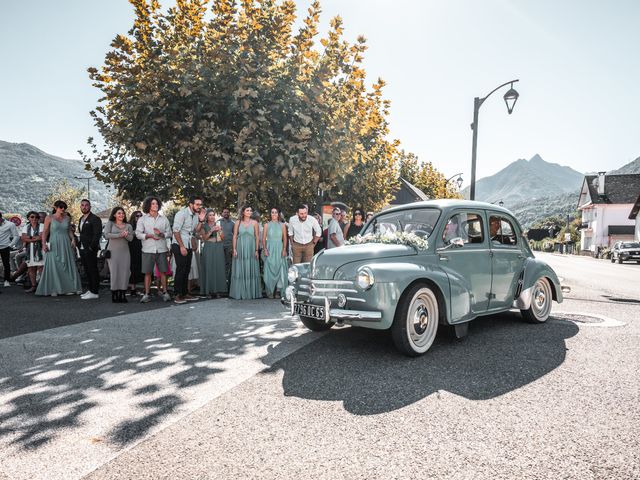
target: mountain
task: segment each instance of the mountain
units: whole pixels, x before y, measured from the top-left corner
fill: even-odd
[[[640,156],[633,161],[619,168],[619,169],[608,172],[608,174],[631,174],[640,173]]]
[[[520,203],[549,198],[560,194],[578,192],[585,175],[568,167],[544,161],[537,153],[530,160],[520,159],[512,163],[494,175],[480,179],[476,184],[476,200],[494,203],[501,201],[509,207]],[[461,193],[468,198],[468,187]]]
[[[536,153],[530,160],[520,159],[512,163],[494,175],[480,179],[476,184],[476,200],[485,201],[492,203],[503,202],[504,206],[513,212],[525,229],[529,228],[536,221],[549,216],[559,215],[563,216],[575,214],[579,192],[585,175],[565,166],[547,162]],[[465,197],[469,197],[469,186],[462,192]]]
[[[92,175],[84,169],[84,163],[80,160],[70,160],[51,155],[27,143],[12,143],[0,141],[0,168],[2,173],[0,183],[0,211],[26,214],[28,210],[49,210],[52,206],[41,204],[54,185],[66,178],[73,187],[86,190],[88,181],[74,178],[75,176],[86,177]],[[103,184],[96,180],[90,180],[91,198],[94,213],[108,207],[113,196],[112,192]]]

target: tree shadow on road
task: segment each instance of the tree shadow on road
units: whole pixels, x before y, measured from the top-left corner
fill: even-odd
[[[219,318],[213,313],[221,302],[234,302],[228,299],[202,304],[200,310],[186,308],[140,313],[3,340],[0,356],[0,443],[22,449],[37,449],[54,439],[62,430],[78,427],[97,415],[106,414],[113,416],[105,422],[114,426],[99,440],[122,446],[142,438],[169,415],[176,413],[200,391],[194,388],[231,368],[225,363],[254,348],[281,341],[284,332],[289,332],[296,327],[291,318],[269,316],[261,301],[237,303],[233,318]]]
[[[489,317],[479,318],[470,324],[468,336],[461,341],[439,334],[430,350],[422,357],[410,358],[397,353],[387,332],[355,328],[335,329],[319,340],[300,349],[272,366],[271,371],[284,370],[283,387],[285,395],[307,399],[343,402],[345,410],[358,415],[370,415],[392,411],[407,406],[441,390],[473,400],[487,400],[510,392],[537,380],[563,363],[566,355],[565,340],[575,335],[579,329],[574,323],[555,319],[540,325],[524,324],[519,314],[510,312]]]

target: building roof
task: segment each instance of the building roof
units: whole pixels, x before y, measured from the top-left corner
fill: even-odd
[[[400,176],[400,189],[396,192],[395,197],[390,203],[390,205],[403,205],[409,203],[420,201],[424,201],[429,200],[428,196],[423,192],[405,179]]]
[[[640,195],[638,195],[638,197],[635,202],[630,213],[628,218],[632,220],[636,219],[637,216],[640,211]]]
[[[604,190],[604,195],[598,195],[598,175],[585,175],[578,203],[578,208],[590,203],[593,204],[631,204],[635,202],[640,192],[640,174],[621,174],[619,175],[605,175]]]

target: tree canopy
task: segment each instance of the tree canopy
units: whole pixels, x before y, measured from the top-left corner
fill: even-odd
[[[398,182],[399,142],[387,139],[389,101],[383,98],[384,82],[380,79],[368,88],[363,63],[366,41],[359,36],[353,44],[343,39],[343,24],[340,17],[332,18],[328,32],[316,46],[321,8],[318,1],[313,2],[302,21],[302,26],[294,32],[296,9],[294,0],[259,0],[179,0],[165,12],[157,0],[129,0],[135,10],[135,21],[128,34],[116,36],[101,68],[89,68],[90,78],[103,95],[92,115],[104,143],[102,148],[89,138],[92,152],[83,158],[99,180],[114,185],[122,198],[138,202],[151,192],[168,199],[181,199],[192,193],[202,194],[209,205],[237,205],[248,199],[259,208],[274,205],[286,208],[315,199],[319,189],[343,201],[379,208],[393,198]]]

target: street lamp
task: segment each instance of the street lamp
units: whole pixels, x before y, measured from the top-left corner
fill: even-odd
[[[511,114],[514,108],[516,102],[519,96],[518,92],[513,88],[513,84],[519,81],[519,79],[515,79],[498,86],[483,98],[475,97],[474,100],[474,110],[473,123],[470,125],[473,131],[472,154],[471,179],[470,188],[470,200],[475,200],[476,168],[477,138],[479,109],[486,99],[497,90],[509,84],[510,88],[503,97],[507,107],[508,114]]]
[[[90,203],[90,180],[94,178],[94,176],[85,177],[75,176],[73,178],[87,181],[87,199]]]
[[[456,177],[458,177],[456,181],[458,188],[458,190],[460,190],[463,183],[462,173],[458,173],[453,175],[446,180],[445,185],[448,185],[449,182]]]

